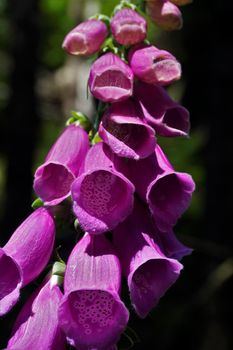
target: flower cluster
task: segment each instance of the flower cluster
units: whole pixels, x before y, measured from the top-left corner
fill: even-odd
[[[80,350],[117,350],[117,343],[128,322],[129,312],[120,297],[122,274],[127,280],[131,302],[136,313],[143,318],[156,306],[160,299],[178,278],[183,267],[179,260],[193,251],[179,242],[173,231],[173,227],[189,205],[195,185],[190,175],[175,170],[158,144],[156,135],[168,137],[187,136],[189,132],[189,112],[170,97],[164,87],[181,78],[181,65],[173,55],[152,45],[145,40],[147,36],[147,21],[128,1],[123,1],[107,24],[104,15],[89,19],[76,27],[65,38],[63,48],[69,53],[75,55],[90,55],[98,53],[98,57],[91,67],[88,83],[91,94],[99,101],[99,112],[91,128],[84,116],[79,113],[69,120],[66,127],[49,152],[43,164],[35,171],[34,190],[43,203],[42,207],[35,210],[14,233],[6,245],[0,249],[0,316],[6,313],[18,302],[21,288],[29,283],[43,271],[52,255],[55,237],[55,207],[70,196],[74,215],[83,233],[70,255],[66,267],[61,263],[55,263],[52,271],[25,304],[16,321],[6,349],[12,350],[31,349],[65,350],[66,342]],[[180,26],[181,15],[175,4],[180,5],[190,1],[171,1],[158,0],[147,2],[148,11],[159,24],[169,29]],[[63,282],[64,275],[63,291],[59,287]]]

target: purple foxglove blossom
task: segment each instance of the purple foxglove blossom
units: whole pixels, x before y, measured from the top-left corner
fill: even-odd
[[[39,275],[47,264],[52,252],[55,238],[55,224],[52,216],[48,210],[44,208],[39,208],[34,212],[19,226],[5,246],[0,251],[0,316],[6,313],[17,303],[19,296],[20,288],[26,285]]]
[[[65,274],[64,287],[65,294],[59,309],[59,318],[60,326],[66,334],[70,344],[80,350],[95,349],[110,349],[118,340],[128,321],[128,311],[120,299],[119,294],[121,279],[120,263],[109,241],[102,235],[97,236],[86,234],[77,244],[69,257]]]
[[[125,174],[129,177],[130,181],[135,185],[136,191],[142,199],[148,203],[155,220],[156,225],[160,231],[165,232],[169,231],[188,207],[191,201],[192,194],[195,189],[195,185],[190,174],[175,171],[164,154],[160,147],[156,144],[155,153],[145,159],[137,161],[138,162],[132,161],[128,162],[128,167],[129,171]]]
[[[172,100],[163,87],[148,84],[143,82],[138,82],[135,86],[135,94],[138,99],[142,109],[146,121],[155,129],[156,133],[162,136],[168,137],[183,136],[188,136],[189,131],[190,127],[190,121],[189,114],[188,110],[176,102]]]
[[[169,31],[178,30],[182,28],[183,22],[182,15],[178,7],[171,2],[166,0],[155,0],[153,1],[147,1],[147,6],[148,12],[153,21],[157,23],[162,29]]]
[[[154,236],[159,243],[162,250],[167,257],[178,260],[181,260],[183,257],[191,254],[193,250],[190,248],[186,246],[178,240],[174,233],[172,229],[171,229],[167,232],[160,232],[159,230],[155,230]]]
[[[51,281],[49,281],[40,288],[29,298],[19,314],[16,320],[11,338],[8,343],[7,350],[43,350],[66,350],[66,339],[58,324],[58,308],[62,298],[62,294],[58,286],[51,283]]]
[[[132,304],[139,316],[143,318],[147,316],[151,309],[157,305],[160,299],[165,293],[175,282],[179,276],[180,272],[183,267],[178,261],[169,258],[165,256],[156,241],[152,239],[153,229],[150,216],[145,208],[135,201],[135,205],[133,213],[113,231],[113,241],[120,259],[122,266],[123,272],[127,279],[130,292],[130,296]]]
[[[180,79],[181,75],[181,66],[174,56],[167,51],[158,49],[154,46],[150,45],[146,45],[142,44],[144,45],[139,45],[131,49],[129,53],[129,63],[134,75],[143,81],[151,84],[162,85],[162,86],[171,84],[171,83]]]
[[[84,167],[84,171],[74,182],[71,189],[72,198],[74,202],[73,210],[78,219],[83,230],[93,234],[98,234],[109,231],[115,227],[129,215],[133,207],[133,201],[134,187],[130,181],[122,174],[115,169],[114,160],[114,155],[106,144],[100,142],[93,146],[89,151],[85,160]]]
[[[77,26],[71,31],[67,35],[64,40],[62,47],[70,54],[75,55],[90,55],[95,53],[99,51],[106,37],[107,37],[108,31],[106,24],[100,20],[94,19],[90,19],[83,22]]]
[[[118,11],[114,16],[111,21],[111,29],[113,36],[116,41],[122,45],[133,45],[143,41],[147,35],[147,24],[146,20],[135,11],[131,9],[124,8]]]
[[[155,133],[153,129],[142,120],[143,115],[140,106],[134,101],[130,99],[126,101],[113,104],[106,112],[101,122],[99,129],[99,134],[105,143],[109,145],[113,152],[122,157],[131,158],[137,160],[141,158],[145,158],[151,154],[154,150],[156,142]]]
[[[47,156],[44,164],[43,164],[36,170],[34,182],[34,189],[37,195],[44,201],[45,205],[57,205],[67,197],[70,195],[70,188],[73,181],[79,174],[80,169],[89,148],[89,140],[86,131],[74,124],[66,127],[51,149]]]
[[[89,79],[88,83],[90,90],[94,97],[105,102],[115,102],[125,100],[129,98],[132,94],[133,88],[133,74],[129,66],[125,63],[116,55],[110,52],[100,57],[100,58],[95,61],[91,68]]]

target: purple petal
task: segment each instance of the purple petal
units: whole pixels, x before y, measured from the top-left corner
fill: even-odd
[[[114,243],[117,249],[125,276],[127,277],[131,300],[133,306],[140,317],[146,317],[152,308],[156,306],[161,298],[177,279],[183,266],[176,260],[167,258],[162,252],[157,243],[152,239],[153,231],[150,217],[144,208],[135,202],[135,207],[133,212],[124,223],[120,224],[114,231]]]
[[[102,21],[95,19],[90,19],[83,22],[77,26],[70,32],[66,36],[63,43],[62,47],[69,53],[75,55],[90,55],[95,53],[99,51],[108,33],[107,26]]]
[[[53,250],[55,235],[55,225],[53,217],[47,209],[43,208],[39,208],[30,215],[17,229],[13,234],[3,249],[7,254],[17,262],[22,271],[23,281],[23,285],[26,285],[39,275],[47,264]]]
[[[104,236],[93,236],[86,234],[73,250],[68,261],[65,276],[65,282],[64,287],[65,291],[65,295],[59,309],[59,314],[60,324],[65,333],[70,344],[80,349],[96,348],[103,349],[110,347],[117,342],[128,321],[128,312],[124,305],[120,300],[118,293],[120,288],[120,281],[121,277],[120,270],[120,265],[112,247]]]
[[[105,102],[113,102],[122,101],[128,99],[132,95],[133,85],[133,74],[129,66],[122,61],[119,57],[112,53],[107,53],[96,60],[94,64],[92,65],[88,84],[91,92],[93,96]]]
[[[89,148],[89,140],[86,131],[76,125],[72,124],[65,129],[53,146],[46,158],[45,163],[38,168],[35,174],[34,189],[38,196],[44,201],[45,205],[57,205],[68,196],[69,197],[71,184],[78,175],[83,161]]]
[[[22,274],[21,270],[16,261],[5,253],[3,249],[0,248],[0,316],[6,314],[17,302],[19,298],[20,294],[20,289],[22,285]]]
[[[155,1],[147,1],[147,4],[148,12],[152,19],[153,20],[163,29],[169,31],[177,30],[181,29],[183,24],[182,15],[180,11],[177,6],[175,6],[172,2],[165,0],[157,0]]]
[[[66,346],[65,336],[62,333],[58,325],[58,308],[62,297],[62,293],[57,285],[51,285],[49,280],[40,290],[35,292],[28,300],[21,311],[16,321],[11,339],[9,340],[7,349],[12,350],[22,350],[20,349],[28,350],[32,349],[37,350],[43,349],[60,350],[65,350]]]
[[[157,86],[141,82],[138,82],[135,86],[135,93],[140,103],[145,119],[155,130],[159,135],[168,137],[183,136],[187,136],[190,128],[189,113],[184,107],[173,101],[162,87]]]
[[[152,84],[157,84],[162,86],[171,84],[171,83],[180,79],[181,75],[181,66],[174,56],[167,51],[163,50],[160,50],[154,46],[142,44],[132,48],[129,53],[129,60],[130,66],[135,76],[136,76],[141,80],[147,83]]]
[[[125,176],[115,170],[113,162],[106,155],[103,151],[103,144],[97,144],[92,148],[87,156],[84,168],[86,172],[77,178],[74,182],[71,190],[74,203],[73,209],[83,229],[90,233],[97,234],[105,232],[110,230],[117,226],[118,223],[123,221],[130,213],[133,207],[133,199],[134,187]]]
[[[118,11],[113,17],[111,21],[111,30],[114,37],[116,41],[122,45],[133,45],[138,43],[142,41],[146,38],[147,32],[147,24],[146,20],[135,11],[131,9],[124,8]]]

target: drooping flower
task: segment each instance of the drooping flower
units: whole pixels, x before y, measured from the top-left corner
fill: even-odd
[[[153,1],[147,1],[147,6],[148,12],[153,21],[157,23],[162,29],[169,31],[178,30],[182,28],[183,22],[182,15],[178,7],[171,2],[166,0],[155,0]]]
[[[153,84],[162,85],[162,86],[170,84],[175,81],[179,80],[181,76],[181,65],[172,54],[167,51],[159,49],[152,45],[146,45],[142,44],[132,48],[129,53],[129,60],[130,66],[135,76],[136,76],[141,80],[148,83]]]
[[[44,201],[45,205],[56,205],[70,195],[70,188],[72,183],[79,173],[82,164],[89,148],[89,141],[87,133],[81,127],[74,124],[68,125],[55,143],[48,154],[44,163],[35,171],[34,189],[38,196]]]
[[[88,85],[93,96],[102,101],[107,102],[113,102],[122,101],[128,99],[132,95],[133,87],[133,74],[129,66],[125,63],[116,55],[110,52],[100,57],[100,58],[95,61],[91,68]]]
[[[153,152],[156,142],[155,133],[153,129],[142,120],[143,116],[142,111],[139,104],[129,99],[129,100],[113,104],[105,113],[102,119],[99,129],[99,134],[105,143],[109,145],[113,152],[122,157],[124,157],[136,159],[145,158]]]
[[[142,41],[146,38],[147,34],[147,24],[146,20],[135,11],[131,9],[124,8],[118,11],[114,16],[111,21],[111,29],[113,36],[117,42],[123,45],[133,45],[138,43]]]
[[[113,231],[113,241],[122,265],[123,272],[127,279],[132,304],[139,316],[143,318],[156,306],[160,299],[170,287],[174,284],[179,276],[180,272],[183,267],[179,262],[164,255],[159,245],[153,238],[153,227],[150,216],[145,208],[135,200],[135,205],[133,213]]]
[[[33,350],[66,350],[66,339],[58,324],[58,308],[62,298],[62,294],[58,286],[51,283],[51,279],[49,281],[33,293],[31,297],[29,298],[19,314],[14,325],[12,334],[7,346],[6,350]]]
[[[118,340],[128,321],[128,312],[124,305],[121,301],[119,295],[121,279],[120,263],[110,243],[103,235],[94,236],[87,233],[77,244],[70,255],[65,273],[64,288],[65,295],[59,309],[59,316],[60,326],[66,334],[70,344],[81,350],[94,349],[110,349]]]
[[[84,166],[84,172],[73,183],[71,191],[74,204],[73,209],[83,230],[93,234],[99,234],[113,229],[118,223],[123,221],[130,213],[133,207],[133,199],[134,187],[130,181],[122,174],[115,169],[113,159],[114,155],[106,145],[101,142],[91,148],[87,155]]]
[[[181,172],[176,172],[157,143],[155,151],[150,157],[137,161],[128,161],[128,169],[125,174],[135,186],[137,192],[142,199],[148,203],[150,210],[154,217],[156,225],[160,231],[165,232],[169,231],[188,207],[190,203],[195,186],[193,179],[189,174]]]
[[[26,285],[29,283],[40,274],[47,264],[52,252],[55,238],[55,225],[53,217],[47,209],[43,208],[39,208],[28,217],[17,229],[6,244],[0,251],[0,315],[7,313],[16,303],[18,300],[21,287]]]
[[[137,82],[134,89],[135,95],[139,101],[146,121],[154,128],[157,134],[167,137],[186,136],[188,135],[190,127],[190,118],[188,110],[176,102],[172,100],[165,90],[164,88],[142,82]]]
[[[65,38],[62,46],[69,54],[76,55],[90,55],[95,53],[99,51],[106,37],[107,37],[108,31],[106,24],[100,20],[94,19],[90,19],[83,22],[77,26],[67,34]]]

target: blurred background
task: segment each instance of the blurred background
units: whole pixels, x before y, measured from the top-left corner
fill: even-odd
[[[232,108],[233,53],[231,28],[233,5],[231,1],[222,2],[215,0],[194,0],[193,4],[183,8],[184,28],[181,32],[164,33],[151,23],[149,38],[160,48],[169,49],[183,64],[183,79],[169,89],[170,94],[190,110],[192,126],[190,139],[158,139],[178,171],[190,172],[198,185],[190,208],[174,229],[180,240],[194,249],[194,253],[183,260],[185,268],[180,278],[161,301],[159,305],[145,320],[141,320],[132,312],[130,324],[119,345],[119,349],[148,349],[167,350],[184,348],[190,350],[233,350],[233,250],[232,207],[233,189],[232,182],[233,156],[231,118]],[[64,35],[82,20],[99,11],[109,15],[118,0],[0,0],[0,242],[2,247],[13,231],[32,210],[31,206],[34,196],[32,189],[33,174],[37,166],[41,164],[48,150],[62,129],[71,110],[79,110],[91,117],[93,113],[93,103],[90,96],[86,99],[86,84],[90,62],[84,59],[66,55],[61,48]],[[25,288],[22,293],[21,302],[5,317],[0,320],[0,349],[4,348],[17,313],[30,292],[36,287],[36,282],[32,286]],[[67,252],[73,244],[72,230],[68,227],[64,228],[61,243],[67,244]]]

